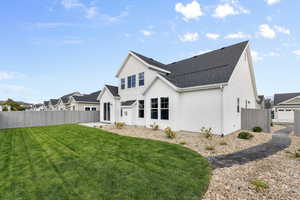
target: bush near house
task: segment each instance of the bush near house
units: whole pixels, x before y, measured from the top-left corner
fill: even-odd
[[[7,106],[9,106],[11,107],[11,111],[23,111],[26,109],[19,104],[13,100],[11,99],[9,99],[2,104],[2,105]],[[7,110],[4,111],[6,111],[8,111],[8,110],[7,107],[6,108]],[[4,110],[3,108],[3,112]]]
[[[205,138],[206,137],[207,139],[211,139],[213,135],[211,131],[212,131],[212,128],[208,128],[202,127],[200,131],[200,134],[203,134]]]
[[[262,180],[256,179],[255,179],[251,181],[251,183],[255,188],[256,191],[261,191],[266,189],[269,188],[268,184]]]
[[[250,138],[254,137],[254,135],[248,132],[242,132],[238,134],[238,138],[243,139],[252,139]]]
[[[255,127],[253,128],[253,132],[262,132],[262,128],[257,126],[258,127]]]
[[[121,122],[117,122],[115,125],[117,129],[122,129],[125,125],[125,123]]]
[[[176,133],[173,131],[172,130],[170,127],[167,127],[164,131],[166,135],[168,138],[172,139],[176,137]]]

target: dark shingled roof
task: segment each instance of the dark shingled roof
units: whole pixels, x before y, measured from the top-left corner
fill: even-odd
[[[62,97],[61,99],[63,103],[68,103],[69,99],[69,97]]]
[[[44,105],[47,106],[49,106],[49,101],[44,101]]]
[[[51,106],[52,105],[56,105],[58,103],[58,99],[50,99]]]
[[[98,91],[87,95],[79,96],[73,96],[73,97],[76,101],[85,102],[91,102],[98,103],[99,101],[98,102],[97,98],[99,95],[101,91]]]
[[[259,102],[258,100],[257,103],[260,104],[261,104],[265,98],[264,95],[258,95]]]
[[[135,54],[148,63],[169,71],[172,73],[163,76],[172,83],[176,86],[181,88],[197,86],[213,84],[222,83],[228,82],[237,63],[240,57],[247,45],[249,41],[246,41],[233,45],[209,52],[180,61],[165,65],[152,59],[146,57],[136,53]]]
[[[136,102],[136,100],[130,100],[122,102],[121,101],[121,106],[130,106]]]
[[[299,96],[300,96],[300,93],[283,93],[279,94],[275,94],[274,97],[274,105],[278,105],[280,103],[293,98]]]
[[[72,96],[80,96],[81,95],[80,92],[74,92],[69,94],[68,94],[61,97],[62,98],[68,98]]]
[[[144,56],[133,51],[130,51],[133,53],[137,56],[144,61],[149,64],[157,67],[164,68],[165,64],[159,62],[151,58]]]
[[[119,97],[118,91],[118,87],[110,85],[105,85],[108,90],[110,91],[113,96],[118,97]]]

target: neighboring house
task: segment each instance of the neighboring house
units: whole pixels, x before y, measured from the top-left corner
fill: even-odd
[[[0,112],[1,112],[6,109],[8,109],[5,111],[11,111],[11,106],[9,105],[0,105]]]
[[[49,100],[48,109],[50,111],[54,111],[58,110],[57,107],[58,99],[51,99]]]
[[[293,123],[294,121],[294,111],[296,110],[300,110],[300,93],[283,93],[281,94],[275,94],[274,97],[274,105],[273,107],[274,117],[273,121],[276,122],[284,122]]]
[[[69,101],[67,109],[69,110],[82,111],[99,111],[100,109],[99,102],[97,99],[101,91],[98,91],[87,95],[77,96],[71,96]]]
[[[33,106],[31,110],[34,111],[44,111],[45,109],[44,104],[37,104],[33,105]]]
[[[100,121],[107,123],[123,122],[129,125],[137,125],[149,127],[155,124],[162,129],[169,127],[176,131],[181,130],[195,132],[199,132],[202,127],[211,128],[215,134],[228,134],[241,128],[241,108],[259,108],[255,79],[253,70],[253,66],[249,42],[247,41],[187,59],[169,64],[164,64],[134,52],[130,51],[116,75],[119,80],[119,86],[115,86],[105,85],[98,98],[100,102]]]
[[[49,111],[49,101],[44,101],[43,106],[43,110],[45,111]]]

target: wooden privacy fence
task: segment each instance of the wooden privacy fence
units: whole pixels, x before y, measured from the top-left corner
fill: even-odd
[[[242,109],[241,116],[241,129],[246,130],[251,130],[255,127],[257,127],[257,126],[262,128],[264,132],[270,133],[271,131],[271,111],[266,109],[265,110],[253,109]]]
[[[26,127],[43,126],[54,125],[69,124],[82,123],[95,122],[99,122],[100,115],[99,111],[18,111],[14,112],[0,112],[0,129],[11,128],[19,128]]]
[[[295,135],[300,136],[300,110],[296,110],[294,113],[294,131]]]

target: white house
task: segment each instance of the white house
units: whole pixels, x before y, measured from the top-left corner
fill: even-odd
[[[274,117],[273,121],[276,122],[282,122],[293,123],[294,121],[294,111],[296,110],[300,110],[300,93],[282,93],[280,94],[275,94],[274,97],[274,108],[273,106]]]
[[[90,94],[78,96],[77,95],[71,96],[70,97],[66,107],[66,110],[81,111],[99,111],[100,109],[99,101],[97,99],[101,91],[97,91]]]
[[[227,134],[240,129],[241,125],[241,108],[259,108],[258,103],[258,99],[251,55],[248,41],[246,41],[180,61],[169,64],[164,64],[134,52],[130,51],[128,55],[119,69],[116,76],[119,80],[119,86],[105,85],[98,98],[100,102],[100,121],[107,123],[123,122],[129,125],[136,125],[150,127],[155,124],[162,129],[169,127],[176,131],[181,130],[185,131],[198,132],[202,127],[211,128],[215,134]]]

